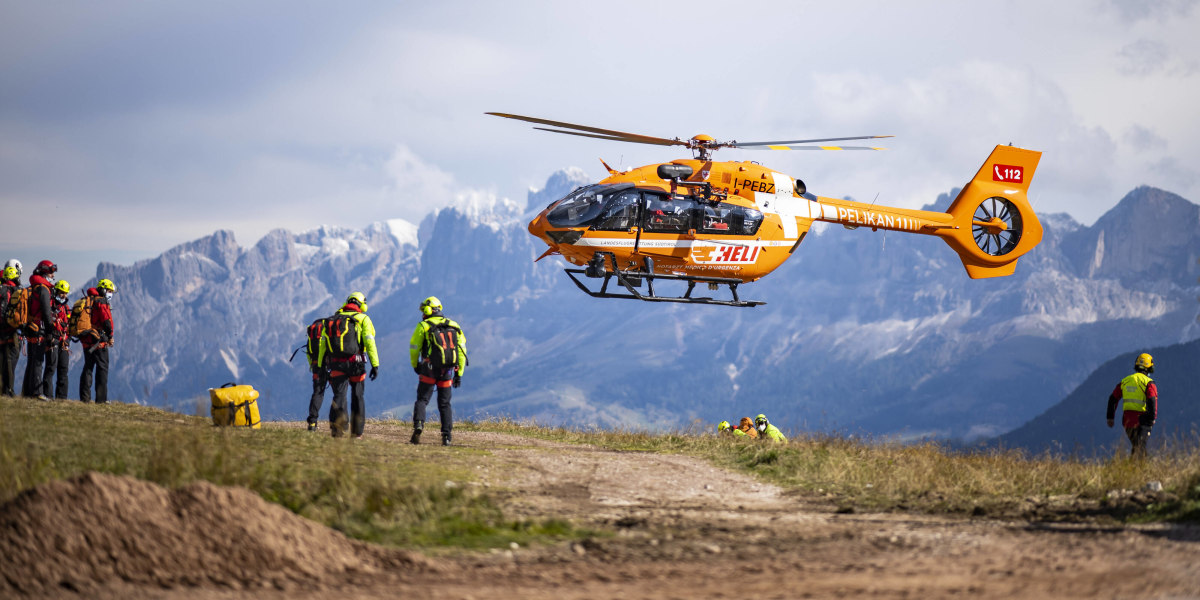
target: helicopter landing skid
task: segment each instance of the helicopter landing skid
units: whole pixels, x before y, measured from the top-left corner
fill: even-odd
[[[636,271],[606,270],[602,264],[589,264],[589,269],[563,269],[580,289],[592,297],[632,299],[654,302],[667,302],[747,307],[762,305],[764,301],[741,300],[738,295],[737,286],[744,282],[740,279],[663,274],[654,274],[644,271]],[[687,291],[681,296],[660,296],[654,293],[654,280],[683,281],[687,283]],[[728,286],[733,300],[724,300],[708,297],[693,297],[692,294],[697,283],[706,283],[712,289],[720,285]],[[598,291],[590,290],[576,275],[584,275],[590,278],[604,278]],[[608,291],[610,283],[614,280],[629,293],[616,293]],[[636,288],[641,286],[643,279],[646,283],[647,293],[639,292]],[[615,267],[615,257],[608,253],[598,253],[598,255],[608,255]]]

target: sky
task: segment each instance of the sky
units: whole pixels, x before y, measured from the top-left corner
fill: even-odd
[[[1011,144],[1044,152],[1029,194],[1039,213],[1066,213],[1089,225],[1138,185],[1156,186],[1200,203],[1200,9],[1197,0],[930,1],[630,2],[320,2],[292,0],[178,2],[108,1],[21,2],[0,0],[0,257],[57,261],[60,277],[78,285],[94,275],[98,261],[129,264],[225,228],[247,247],[274,228],[304,231],[326,224],[358,228],[393,217],[413,221],[450,204],[524,198],[559,168],[580,167],[597,180],[606,175],[599,158],[620,169],[690,156],[683,150],[536,132],[528,124],[483,115],[489,111],[514,113],[669,138],[703,134],[744,141],[892,134],[885,152],[779,152],[726,149],[716,155],[721,160],[754,160],[804,180],[812,193],[918,208],[969,179],[996,144]]]

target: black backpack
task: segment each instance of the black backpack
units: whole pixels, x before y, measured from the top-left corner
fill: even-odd
[[[426,334],[426,345],[431,363],[435,370],[457,367],[458,357],[458,346],[460,331],[447,320],[443,319],[438,322],[431,322]]]
[[[311,361],[315,362],[319,354],[320,341],[327,325],[328,318],[322,317],[313,321],[306,329],[306,343],[295,349],[289,360],[290,363],[301,349],[306,350],[307,354]]]
[[[359,337],[359,324],[353,315],[339,313],[327,319],[325,333],[328,339],[329,355],[334,358],[347,359],[362,353]]]

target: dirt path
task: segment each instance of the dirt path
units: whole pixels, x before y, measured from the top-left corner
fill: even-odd
[[[294,600],[336,596],[344,598],[619,599],[722,598],[1200,598],[1200,528],[1157,525],[1144,527],[1040,526],[1022,522],[955,519],[906,514],[837,514],[833,508],[690,457],[602,450],[492,433],[460,432],[454,440],[461,446],[485,451],[476,466],[482,482],[515,516],[570,519],[578,525],[616,529],[619,535],[542,548],[522,548],[423,561],[374,560],[384,568],[361,570],[344,581],[255,590],[252,597]],[[244,598],[245,592],[209,588],[159,589],[108,585],[99,596],[165,598]],[[407,443],[405,430],[369,427],[367,436]],[[431,453],[456,451],[429,446]]]

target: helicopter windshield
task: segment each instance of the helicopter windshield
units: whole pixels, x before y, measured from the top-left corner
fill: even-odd
[[[631,189],[631,184],[597,184],[577,189],[554,205],[546,217],[550,225],[556,227],[581,227],[589,225],[598,218],[604,210],[606,201],[618,195],[623,191]]]

